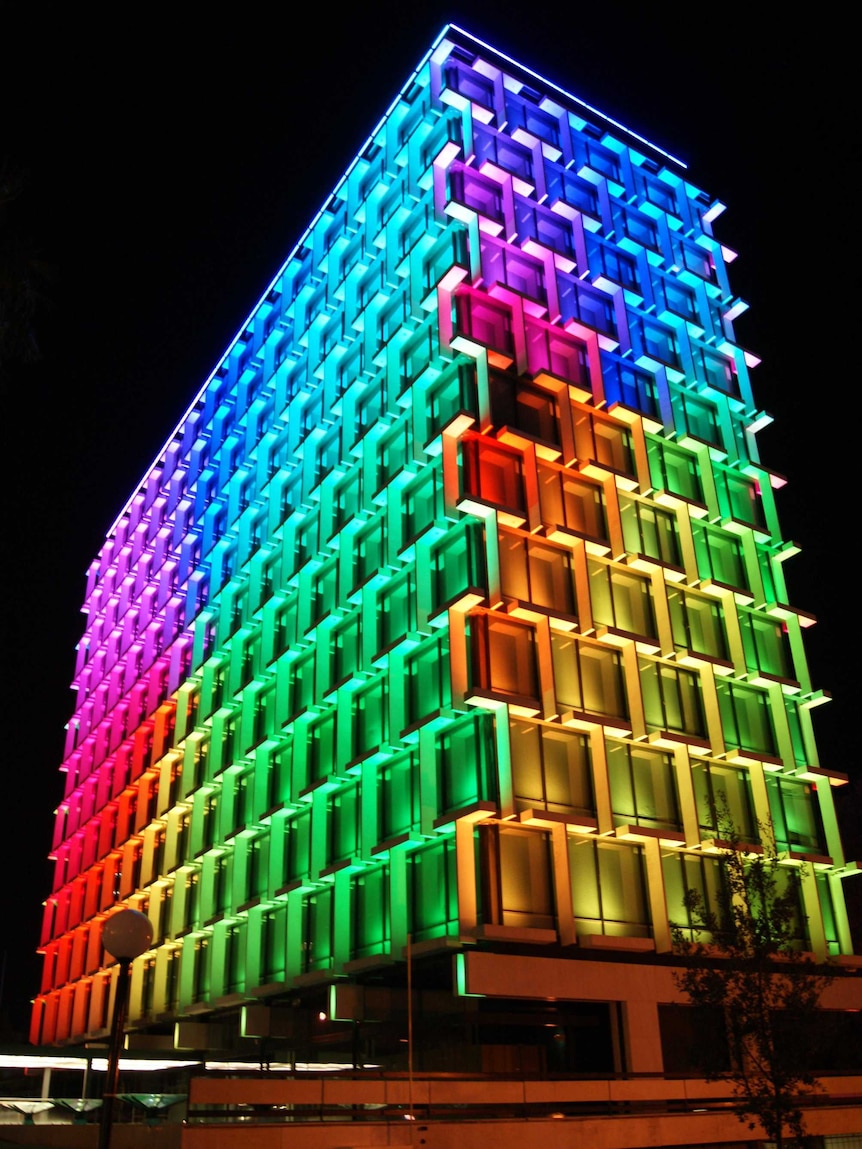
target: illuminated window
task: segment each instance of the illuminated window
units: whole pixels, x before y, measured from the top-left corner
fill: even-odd
[[[642,848],[570,835],[568,841],[569,866],[576,933],[579,937],[597,934],[613,937],[652,937],[647,898]]]
[[[510,724],[512,779],[516,810],[543,809],[562,813],[595,814],[591,770],[591,759],[588,739],[582,735],[532,722],[514,722]]]
[[[698,313],[695,294],[693,289],[668,276],[654,275],[653,284],[660,310],[668,310],[678,317],[697,321]]]
[[[820,902],[823,913],[823,923],[826,936],[828,952],[831,956],[836,956],[841,952],[839,937],[839,932],[830,882],[827,874],[818,871],[815,876]]]
[[[357,609],[341,623],[333,629],[331,641],[332,647],[332,685],[341,684],[356,674],[361,665],[361,613]]]
[[[474,146],[477,158],[477,167],[487,160],[498,165],[506,171],[527,181],[533,181],[532,152],[524,145],[487,125],[474,122]]]
[[[795,678],[785,624],[768,615],[758,612],[740,609],[739,614],[746,664],[750,670],[784,679],[791,679]]]
[[[560,200],[581,212],[597,217],[599,213],[597,188],[589,181],[579,176],[571,168],[565,168],[558,164],[546,163],[545,174],[549,205],[553,206],[555,201]]]
[[[342,787],[328,799],[328,820],[327,867],[342,861],[351,860],[358,855],[360,844],[360,818],[361,812],[359,783],[352,783]]]
[[[587,231],[586,236],[587,253],[591,271],[623,287],[639,290],[637,260],[633,254],[622,251],[610,243],[603,241],[592,231]],[[590,214],[598,216],[598,202],[589,209]],[[590,184],[594,199],[598,200],[596,189]]]
[[[418,754],[410,752],[391,759],[380,767],[378,777],[378,835],[381,842],[389,840],[418,827],[420,814],[419,767]]]
[[[594,622],[628,633],[656,638],[656,627],[652,599],[652,586],[649,577],[632,572],[623,567],[588,558],[591,603]]]
[[[317,442],[315,452],[315,482],[319,483],[330,473],[339,460],[341,451],[340,446],[340,425],[336,424]]]
[[[327,888],[304,896],[302,912],[302,941],[303,957],[302,964],[303,972],[331,969],[333,960],[332,931],[333,898],[331,889]]]
[[[504,615],[486,613],[471,616],[469,622],[472,658],[472,685],[478,688],[538,705],[539,687],[535,629],[531,625],[508,620]]]
[[[210,985],[210,952],[209,939],[205,937],[195,938],[193,954],[193,979],[192,1002],[200,1002],[208,999]]]
[[[467,364],[457,364],[444,371],[428,390],[427,399],[427,435],[430,440],[438,435],[460,411],[476,414],[477,403],[474,373]]]
[[[589,715],[628,718],[628,708],[620,653],[606,645],[573,638],[569,635],[552,631],[551,637],[557,707]]]
[[[703,503],[703,495],[699,473],[695,455],[681,447],[660,439],[649,438],[647,442],[651,479],[654,487],[659,490],[664,490],[688,500],[699,503]]]
[[[545,270],[543,262],[517,248],[482,235],[480,239],[482,274],[484,283],[488,285],[499,283],[528,298],[544,304],[547,300],[544,281]]]
[[[647,729],[651,731],[667,731],[685,734],[696,737],[704,737],[706,732],[702,701],[702,686],[698,673],[651,660],[639,659],[639,667],[642,696]]]
[[[549,466],[540,462],[538,466],[539,487],[543,520],[547,523],[563,527],[586,538],[607,541],[607,530],[602,489],[600,485],[575,475],[567,469]]]
[[[678,536],[678,528],[675,512],[654,506],[644,501],[620,494],[619,498],[624,542],[627,551],[631,554],[642,555],[664,564],[679,567],[681,563]]]
[[[486,584],[483,538],[481,524],[465,519],[462,524],[449,530],[445,536],[433,546],[430,557],[432,580],[432,605],[435,610],[440,610],[472,588],[483,589]]]
[[[402,504],[403,544],[411,542],[437,518],[443,515],[442,469],[438,464],[424,469],[419,478],[404,489]]]
[[[668,583],[666,589],[675,649],[682,652],[691,652],[726,660],[728,656],[721,606],[715,599],[687,591]]]
[[[308,728],[308,784],[324,779],[336,771],[335,755],[336,749],[336,713],[333,708],[315,720]]]
[[[682,370],[679,345],[675,329],[665,324],[629,312],[629,326],[636,357],[645,356],[655,362]]]
[[[234,828],[238,830],[254,824],[255,818],[254,801],[255,767],[252,763],[239,774],[232,774],[226,781],[227,785],[233,784],[233,799],[231,820]]]
[[[233,924],[226,929],[224,937],[224,962],[223,966],[224,988],[228,993],[240,991],[245,985],[244,939],[245,925]]]
[[[305,877],[310,873],[311,817],[310,811],[302,811],[286,820],[284,824],[285,847],[284,851],[285,867],[284,879],[288,883]]]
[[[693,272],[704,279],[713,280],[715,275],[712,259],[709,251],[695,243],[685,240],[680,240],[679,244],[682,252],[684,265],[686,269]]]
[[[713,913],[721,920],[723,913],[724,881],[720,859],[681,853],[674,851],[663,855],[662,863],[669,924],[680,931],[686,940],[707,943],[711,940],[711,934],[697,927],[694,921],[689,900],[689,891],[693,891],[699,896],[703,909],[709,913]]]
[[[737,589],[747,589],[749,585],[741,543],[738,537],[697,520],[692,520],[692,527],[698,571],[701,578],[711,580]]]
[[[496,801],[496,752],[492,717],[488,713],[480,712],[469,716],[438,733],[436,741],[438,808],[445,813],[474,804],[479,801]]]
[[[579,322],[613,338],[618,336],[615,311],[611,296],[575,276],[558,273],[557,280],[561,316],[564,324],[572,320]]]
[[[483,920],[488,923],[519,927],[554,929],[556,924],[549,836],[545,833],[496,824],[477,828],[483,860],[482,873],[482,900]]]
[[[442,235],[433,246],[422,257],[422,281],[424,292],[429,293],[434,291],[442,276],[455,264],[465,267],[469,264],[465,232],[459,230],[454,232],[450,230]]]
[[[466,168],[456,162],[449,170],[449,179],[450,195],[453,200],[470,208],[486,218],[498,223],[504,223],[503,204],[503,190],[500,183],[486,176],[481,175],[475,168]]]
[[[749,772],[745,769],[700,760],[692,758],[691,766],[700,832],[703,838],[717,837],[727,829],[722,824],[727,817],[743,842],[759,842],[759,834],[754,817]]]
[[[315,624],[335,608],[336,602],[338,568],[337,559],[333,558],[320,566],[314,577],[313,586],[312,620]]]
[[[638,745],[607,740],[607,758],[613,814],[616,825],[632,824],[656,829],[678,831],[682,829],[673,759],[670,755]]]
[[[259,768],[265,760],[265,793],[262,799],[262,809],[257,813],[266,814],[289,799],[293,748],[292,736],[288,736],[275,747],[269,748],[268,759],[264,759],[264,754],[259,752],[256,761]]]
[[[364,340],[356,340],[345,354],[339,359],[337,371],[338,391],[339,396],[343,394],[363,372],[365,353],[365,345]],[[362,421],[357,419],[357,437],[363,433]]]
[[[515,218],[520,240],[528,239],[534,240],[556,253],[569,259],[574,257],[574,248],[573,233],[570,221],[561,215],[518,195],[515,199]]]
[[[371,752],[379,750],[388,740],[388,700],[384,683],[381,678],[355,692],[352,701],[352,719],[353,723],[352,752],[353,759],[357,759]]]
[[[376,866],[351,876],[350,883],[351,905],[351,959],[355,960],[374,954],[385,954],[389,951],[390,929],[389,898],[389,876],[386,866]]]
[[[276,587],[280,586],[281,572],[281,552],[277,552],[262,563],[260,569],[260,588],[258,598],[258,607],[269,601],[275,591]]]
[[[384,307],[380,312],[377,323],[377,347],[378,353],[402,326],[410,312],[408,294],[402,290],[395,294],[395,298]]]
[[[451,681],[449,667],[448,635],[429,640],[410,654],[405,663],[404,672],[406,688],[406,717],[408,726],[414,725],[441,708],[449,705],[451,700]]]
[[[464,493],[478,497],[488,503],[522,514],[527,513],[523,481],[523,461],[521,453],[503,446],[486,437],[465,438],[462,444],[463,469],[462,474]]]
[[[272,658],[276,658],[287,651],[296,641],[297,625],[297,598],[295,594],[293,597],[278,605],[274,621],[272,643]]]
[[[263,740],[276,729],[276,686],[275,681],[271,681],[254,694],[253,726],[252,741],[250,749],[260,745]]]
[[[402,349],[400,353],[401,373],[400,390],[402,392],[414,385],[429,365],[434,362],[438,354],[436,327],[433,323],[427,323]]]
[[[408,908],[410,927],[413,938],[416,942],[458,932],[457,880],[455,844],[452,839],[444,839],[408,855]]]
[[[204,861],[204,876],[208,866],[212,865],[210,894],[211,892],[210,916],[217,916],[225,914],[229,909],[231,902],[231,886],[233,874],[233,852],[207,857]]]
[[[726,746],[772,755],[776,752],[775,741],[768,695],[760,688],[717,679],[716,683]]]
[[[409,420],[402,417],[387,434],[379,440],[377,450],[377,472],[376,485],[378,490],[387,485],[404,467],[411,455],[412,447]]]
[[[585,388],[590,387],[589,358],[587,348],[581,339],[555,325],[525,315],[524,322],[527,350],[528,372],[534,376],[542,372],[548,372],[569,383]]]
[[[357,467],[338,483],[333,494],[333,516],[335,529],[340,530],[351,520],[358,511],[362,503],[361,469]]]
[[[288,679],[288,694],[287,719],[293,718],[310,706],[314,697],[315,651],[313,647],[303,652],[297,659],[291,661]]]
[[[777,850],[792,850],[822,855],[826,854],[825,837],[815,786],[796,779],[788,779],[767,775],[766,782]]]
[[[495,427],[509,426],[534,439],[554,445],[559,445],[559,408],[556,396],[539,388],[529,385],[501,372],[491,372],[490,391],[492,416]]]
[[[563,547],[557,547],[508,531],[499,531],[498,538],[502,593],[507,597],[526,602],[571,616],[576,614],[571,551]]]
[[[742,523],[765,530],[765,523],[760,493],[756,481],[737,472],[715,467],[714,471],[720,506],[722,514]]]
[[[261,984],[284,979],[286,968],[285,962],[287,919],[287,905],[283,904],[269,909],[264,913],[261,924]]]
[[[739,381],[731,360],[702,348],[695,347],[695,360],[699,368],[699,372],[710,387],[726,395],[739,396]]]
[[[514,357],[514,342],[511,311],[505,304],[495,301],[483,294],[462,288],[455,297],[455,325],[456,333],[467,337],[504,357],[504,361]]]
[[[416,629],[416,606],[415,577],[409,568],[385,584],[380,590],[377,603],[378,650],[383,651],[387,649],[403,636]]]
[[[355,537],[354,550],[353,585],[358,586],[378,572],[385,562],[386,546],[386,525],[385,516],[381,514],[371,521],[369,525],[361,530]]]

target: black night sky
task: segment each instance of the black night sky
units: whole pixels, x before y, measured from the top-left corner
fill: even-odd
[[[763,461],[789,479],[778,500],[786,535],[804,548],[788,567],[791,603],[818,616],[807,643],[814,682],[835,696],[816,716],[822,765],[852,775],[839,805],[850,857],[862,857],[862,770],[850,739],[859,675],[847,648],[858,643],[857,603],[829,570],[853,570],[854,540],[846,521],[853,497],[841,427],[858,414],[850,333],[858,298],[855,214],[859,171],[858,132],[851,119],[849,78],[858,69],[832,4],[818,5],[804,19],[783,8],[696,6],[687,3],[489,4],[468,0],[458,5],[370,3],[291,12],[287,5],[68,7],[65,16],[40,4],[0,3],[0,154],[29,174],[23,192],[0,220],[58,273],[37,313],[38,364],[2,366],[6,522],[3,658],[5,714],[0,961],[0,1039],[27,1026],[28,1002],[38,988],[39,905],[48,892],[52,812],[61,795],[60,763],[85,571],[119,509],[301,233],[446,21],[458,23],[688,162],[690,180],[729,205],[716,233],[739,254],[730,281],[752,310],[736,324],[740,342],[764,360],[752,377],[760,406],[776,418],[760,438]]]

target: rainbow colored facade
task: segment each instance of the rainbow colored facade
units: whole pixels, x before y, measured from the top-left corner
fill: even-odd
[[[799,944],[821,956],[851,954],[832,789],[843,777],[819,766],[810,713],[823,697],[810,683],[801,634],[809,618],[788,605],[781,563],[795,551],[782,537],[773,496],[781,481],[760,461],[754,435],[767,420],[751,394],[752,357],[736,343],[731,323],[744,307],[728,286],[729,253],[712,232],[723,207],[690,183],[682,163],[460,30],[448,27],[407,83],[257,305],[116,521],[90,570],[53,853],[57,872],[43,922],[44,981],[33,1012],[33,1041],[76,1042],[107,1033],[115,971],[102,954],[101,922],[121,902],[149,914],[154,946],[133,964],[130,1025],[184,1042],[207,1025],[239,1045],[250,1035],[290,1034],[289,1008],[323,1001],[328,1038],[373,1015],[382,1035],[401,1007],[408,948],[415,983],[440,991],[439,1031],[470,1067],[506,1063],[489,1024],[472,1045],[452,1036],[480,999],[557,999],[562,1033],[592,1017],[611,1068],[661,1069],[661,1043],[645,1036],[664,1002],[630,986],[632,969],[666,968],[673,924],[690,930],[684,891],[715,895],[719,812],[726,807],[747,842],[769,825],[788,868],[805,862]]]

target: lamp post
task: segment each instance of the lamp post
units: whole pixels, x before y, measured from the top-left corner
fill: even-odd
[[[153,939],[153,929],[146,915],[138,911],[126,908],[112,914],[105,922],[102,933],[102,942],[105,950],[117,960],[119,968],[112,1019],[108,1060],[101,1110],[98,1149],[109,1149],[115,1100],[119,1078],[119,1061],[126,1017],[129,985],[129,968],[133,960],[148,949]]]

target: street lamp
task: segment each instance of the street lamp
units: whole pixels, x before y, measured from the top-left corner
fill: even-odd
[[[105,950],[117,960],[119,967],[112,1020],[108,1061],[101,1111],[98,1149],[109,1149],[110,1144],[114,1105],[119,1081],[119,1061],[126,1017],[129,985],[129,968],[133,960],[148,949],[153,939],[153,929],[148,917],[139,911],[127,908],[116,912],[106,919],[102,932],[102,942]]]

